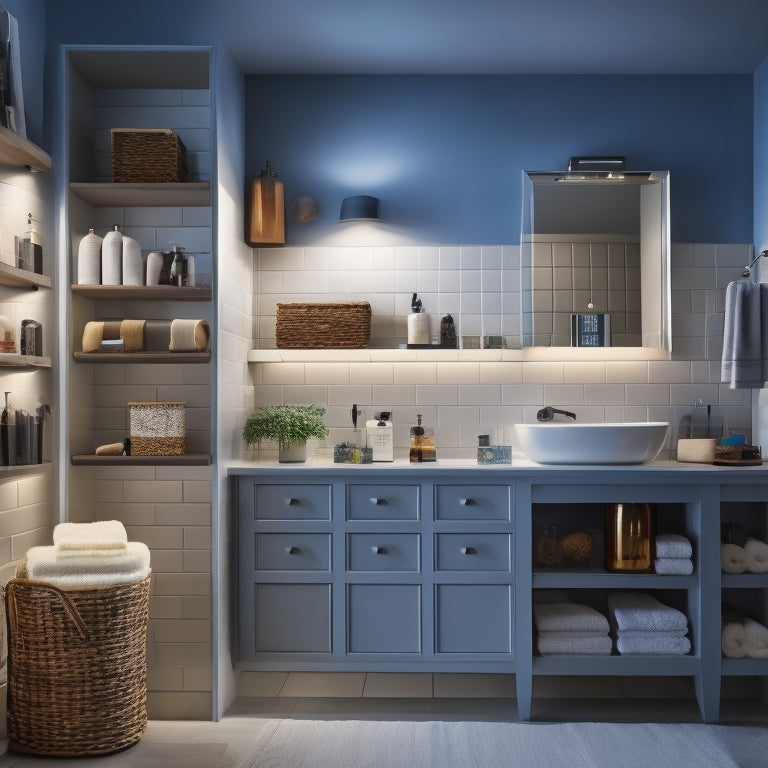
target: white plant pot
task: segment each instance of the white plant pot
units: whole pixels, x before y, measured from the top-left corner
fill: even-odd
[[[293,443],[286,447],[281,444],[279,446],[278,459],[280,463],[298,463],[305,462],[307,457],[307,445],[306,441],[301,443]]]

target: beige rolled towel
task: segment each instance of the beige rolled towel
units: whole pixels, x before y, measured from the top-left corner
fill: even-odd
[[[145,320],[140,320],[126,319],[122,321],[120,328],[120,338],[123,340],[125,352],[144,351],[144,332]]]
[[[103,338],[104,322],[98,321],[91,321],[86,323],[83,333],[82,344],[82,352],[92,352],[96,351],[100,348]]]
[[[200,319],[174,319],[171,324],[171,328],[169,349],[176,352],[193,351],[204,351],[209,348],[210,338],[210,330],[207,321]]]
[[[95,455],[122,455],[125,448],[124,443],[116,443],[101,445],[96,448]]]

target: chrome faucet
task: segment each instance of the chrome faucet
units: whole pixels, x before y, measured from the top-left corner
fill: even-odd
[[[550,421],[554,419],[555,414],[561,414],[576,420],[576,415],[571,412],[554,408],[551,406],[546,406],[539,410],[536,415],[538,421],[542,422],[545,421]]]

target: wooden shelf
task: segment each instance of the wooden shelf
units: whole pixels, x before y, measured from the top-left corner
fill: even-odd
[[[650,589],[694,589],[698,578],[694,575],[672,575],[649,573],[626,573],[574,568],[553,569],[544,570],[536,569],[532,575],[532,587],[537,588],[561,589],[566,588],[617,589],[639,588]]]
[[[182,301],[207,301],[212,299],[212,286],[208,285],[191,287],[180,287],[167,285],[157,286],[130,286],[84,285],[74,284],[71,288],[72,292],[83,297],[101,300],[141,300]]]
[[[155,352],[138,351],[134,352],[73,352],[74,360],[83,363],[112,363],[135,364],[177,364],[210,363],[210,352],[169,352],[159,351]]]
[[[51,170],[51,157],[45,152],[30,141],[20,136],[8,128],[0,127],[0,163],[20,167],[24,167],[39,171],[47,172]]]
[[[209,206],[211,202],[210,182],[155,183],[148,184],[134,183],[84,183],[74,182],[70,184],[70,190],[79,198],[94,207],[170,206]]]
[[[211,464],[211,457],[209,453],[187,453],[179,456],[129,456],[78,454],[71,456],[71,464],[77,466],[147,466],[151,465],[174,466],[202,466]]]
[[[52,288],[52,281],[50,277],[25,270],[0,262],[0,284],[15,287],[23,287],[33,289],[40,287]]]
[[[27,368],[50,368],[52,364],[51,357],[23,355],[16,353],[0,353],[0,367]]]

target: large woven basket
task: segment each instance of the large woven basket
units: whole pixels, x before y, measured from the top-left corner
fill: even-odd
[[[112,182],[130,183],[182,182],[188,180],[186,148],[176,133],[170,129],[125,129],[117,128],[111,130],[112,170]]]
[[[129,418],[130,450],[131,455],[140,456],[168,456],[183,455],[186,450],[185,401],[144,401],[128,403],[130,414]]]
[[[5,590],[8,631],[7,729],[10,748],[18,752],[57,757],[69,757],[112,753],[129,747],[141,738],[147,727],[146,692],[146,641],[149,612],[150,576],[143,581],[103,587],[60,589],[48,583],[20,578],[10,579]]]
[[[345,302],[341,303],[278,303],[276,319],[276,347],[281,348],[363,348],[368,346],[371,326],[371,308],[369,302]]]

